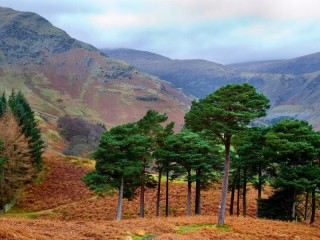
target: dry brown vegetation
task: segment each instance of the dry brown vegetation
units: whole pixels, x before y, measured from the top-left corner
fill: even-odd
[[[209,191],[203,192],[202,203],[202,216],[185,217],[186,205],[186,184],[182,182],[170,183],[169,218],[155,218],[156,189],[150,189],[146,190],[146,219],[138,219],[139,209],[138,198],[132,201],[124,201],[123,220],[119,222],[114,221],[116,214],[117,194],[105,196],[97,196],[94,192],[89,190],[80,179],[88,170],[93,168],[92,162],[89,160],[58,156],[45,156],[45,169],[35,182],[28,187],[15,209],[10,213],[0,218],[0,239],[141,239],[172,239],[176,240],[183,239],[299,239],[320,239],[319,222],[319,215],[316,223],[313,227],[303,223],[294,223],[255,219],[255,203],[256,191],[251,188],[248,194],[248,217],[226,217],[226,228],[218,228],[213,225],[217,223],[217,208],[220,196],[220,185],[214,185]],[[164,191],[161,202],[162,210],[164,210]],[[180,226],[186,226],[182,232]],[[271,190],[267,189],[266,194]]]
[[[0,120],[0,139],[4,140],[2,155],[6,157],[6,160],[1,169],[0,178],[0,207],[8,203],[20,190],[25,184],[31,181],[36,172],[36,166],[29,151],[30,151],[29,147],[28,140],[22,132],[17,120],[11,112],[8,110]]]

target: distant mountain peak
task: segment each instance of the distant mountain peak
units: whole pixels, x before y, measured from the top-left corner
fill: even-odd
[[[91,45],[83,43],[72,38],[64,31],[53,26],[49,21],[35,13],[27,12],[21,12],[13,10],[9,8],[4,8],[0,7],[0,33],[1,37],[0,42],[0,60],[12,63],[21,61],[25,63],[29,59],[43,58],[45,53],[49,52],[55,54],[65,52],[73,48],[84,48],[93,51],[99,51]]]
[[[190,105],[191,99],[181,91],[166,82],[142,72],[125,62],[108,57],[95,47],[72,38],[64,31],[54,26],[48,21],[37,14],[29,12],[21,12],[6,8],[0,8],[0,88],[8,92],[12,89],[21,90],[28,99],[34,109],[55,123],[59,117],[66,115],[82,118],[94,123],[102,123],[108,128],[119,124],[136,121],[145,114],[147,110],[151,108],[168,115],[170,121],[175,121],[177,130],[182,126],[184,115]]]

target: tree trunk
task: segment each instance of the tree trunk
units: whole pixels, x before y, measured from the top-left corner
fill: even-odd
[[[4,186],[4,170],[3,166],[1,166],[1,170],[0,183],[0,195],[1,193],[0,200],[0,211],[3,210],[4,206],[5,191]]]
[[[168,206],[169,202],[169,172],[167,169],[166,174],[166,217],[168,217],[169,213],[169,204]]]
[[[236,181],[238,173],[239,172],[237,172],[233,179],[231,193],[230,207],[229,212],[230,212],[230,216],[232,216],[233,215],[234,205],[235,189]]]
[[[227,134],[226,136],[225,134],[225,159],[224,172],[224,176],[222,186],[221,200],[220,202],[218,220],[218,225],[224,225],[224,221],[225,215],[226,204],[228,189],[229,168],[230,162],[230,149],[231,139],[231,135]]]
[[[239,167],[238,171],[239,175],[238,173],[237,186],[237,217],[239,217],[240,213],[240,186],[241,174],[241,170]]]
[[[122,204],[123,196],[124,182],[124,178],[122,175],[121,180],[121,182],[119,191],[118,206],[117,214],[116,219],[117,221],[121,220],[122,210]]]
[[[247,170],[246,172],[246,167],[244,167],[243,172],[243,216],[246,217],[246,196],[247,180],[247,175],[246,177]]]
[[[196,182],[196,188],[195,192],[196,190],[195,203],[195,214],[201,214],[201,180],[200,182],[199,177],[201,174],[201,169],[199,169],[195,172],[197,172],[197,177],[198,175]]]
[[[145,166],[142,172],[141,181],[141,187],[140,202],[140,217],[143,218],[144,218],[144,200],[145,184]]]
[[[311,213],[310,224],[313,224],[315,220],[316,208],[316,193],[314,188],[312,191],[312,209]]]
[[[292,220],[295,221],[296,217],[296,191],[294,188],[293,193],[293,197],[292,212]]]
[[[187,204],[187,208],[186,212],[187,216],[190,216],[191,208],[191,174],[189,170],[188,172],[188,189]]]
[[[158,218],[159,214],[160,206],[160,202],[161,186],[161,181],[162,173],[162,169],[159,169],[158,182],[157,196],[156,211],[156,215]]]
[[[262,169],[261,162],[259,162],[258,177],[258,195],[257,200],[256,213],[256,217],[259,218],[259,209],[262,193]]]
[[[308,206],[309,196],[309,192],[306,192],[305,207],[304,220],[307,220],[308,216]]]

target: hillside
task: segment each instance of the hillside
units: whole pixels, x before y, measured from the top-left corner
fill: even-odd
[[[263,72],[277,74],[290,74],[299,75],[309,73],[316,72],[320,70],[320,53],[315,53],[293,59],[278,61],[268,61],[243,64],[230,65],[234,67],[240,68],[247,71],[249,70],[253,72]]]
[[[197,97],[202,97],[215,90],[221,85],[225,84],[226,78],[230,71],[229,68],[219,64],[203,60],[175,60],[156,54],[144,51],[140,51],[129,49],[102,49],[101,51],[107,55],[114,58],[123,60],[131,64],[141,70],[148,73],[159,77],[172,83],[175,87],[180,88]]]
[[[280,61],[270,61],[234,64],[227,66],[203,60],[173,60],[153,54],[134,50],[118,49],[112,50],[101,50],[108,55],[126,61],[134,66],[146,72],[160,77],[165,80],[170,81],[173,85],[186,91],[197,97],[202,97],[214,91],[223,85],[231,83],[242,83],[247,82],[255,86],[258,90],[266,95],[271,101],[272,108],[269,112],[268,118],[273,118],[281,116],[289,116],[309,121],[316,129],[320,129],[320,114],[318,110],[320,107],[320,101],[319,97],[320,91],[320,54],[318,53],[293,59]]]
[[[15,208],[11,212],[0,217],[1,228],[0,233],[0,239],[126,239],[160,239],[164,240],[175,239],[187,240],[200,239],[206,240],[213,239],[262,239],[266,240],[273,239],[320,239],[319,224],[319,211],[317,217],[317,221],[313,227],[303,223],[295,223],[255,219],[255,202],[256,192],[251,186],[248,195],[248,217],[226,217],[226,225],[223,229],[215,226],[217,219],[217,213],[220,195],[220,185],[215,185],[203,193],[202,202],[202,216],[185,217],[186,203],[186,182],[170,182],[169,189],[169,218],[164,218],[164,187],[162,188],[161,209],[160,218],[154,218],[156,189],[147,189],[146,194],[146,219],[138,219],[139,205],[138,197],[132,201],[125,200],[123,212],[125,220],[118,222],[114,221],[116,213],[117,193],[104,196],[99,196],[87,189],[80,179],[85,173],[93,168],[93,161],[86,159],[56,156],[47,153],[44,160],[45,165],[36,182],[28,186]],[[269,191],[265,191],[265,197]]]
[[[148,109],[152,108],[168,115],[170,120],[177,122],[177,130],[183,122],[183,117],[190,104],[190,98],[167,82],[158,79],[142,72],[127,63],[110,58],[92,46],[72,38],[62,30],[55,27],[45,19],[35,13],[14,11],[10,8],[0,8],[0,88],[8,93],[13,89],[20,90],[24,93],[30,103],[45,121],[55,124],[58,118],[65,115],[74,116],[85,119],[93,123],[103,123],[107,128],[123,123],[135,121],[143,116]]]

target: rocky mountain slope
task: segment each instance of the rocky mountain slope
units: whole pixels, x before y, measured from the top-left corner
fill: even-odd
[[[308,120],[316,129],[320,129],[320,57],[320,53],[317,53],[293,59],[280,61],[270,61],[236,64],[228,66],[202,60],[173,60],[150,53],[132,50],[120,49],[104,49],[103,52],[110,56],[124,60],[148,73],[153,74],[173,83],[176,87],[181,88],[197,97],[202,97],[214,91],[221,86],[230,83],[242,83],[247,82],[255,86],[259,91],[264,93],[271,101],[272,107],[267,118],[273,118],[281,116],[288,116]]]
[[[190,99],[181,91],[176,89],[169,83],[144,73],[124,62],[110,58],[92,46],[72,38],[62,30],[55,27],[45,19],[35,13],[15,11],[11,9],[0,7],[0,89],[9,93],[12,89],[21,90],[26,96],[35,110],[45,117],[46,121],[56,122],[57,118],[66,115],[76,116],[90,121],[94,123],[102,123],[108,127],[127,122],[132,122],[143,116],[148,109],[152,108],[168,115],[171,121],[176,121],[178,126],[183,124],[183,117],[190,104]]]

